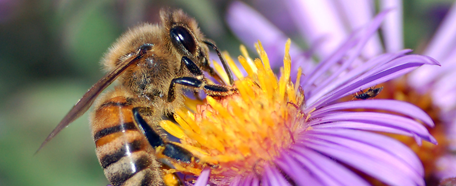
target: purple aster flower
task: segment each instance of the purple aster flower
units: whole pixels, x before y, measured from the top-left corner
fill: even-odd
[[[279,37],[275,40],[265,40],[271,48],[274,43],[286,42],[284,53],[268,47],[269,54],[260,42],[255,47],[261,59],[251,59],[245,49],[241,47],[242,55],[238,59],[246,73],[242,73],[229,56],[225,56],[237,79],[233,86],[237,88],[238,94],[221,98],[206,97],[205,102],[201,103],[187,100],[187,108],[176,111],[175,118],[179,125],[164,121],[161,126],[171,134],[180,139],[180,145],[189,150],[199,158],[199,163],[193,167],[183,167],[175,166],[178,171],[200,175],[194,185],[216,184],[216,185],[367,185],[366,181],[352,170],[357,170],[390,185],[424,185],[424,170],[418,158],[408,147],[394,139],[375,132],[384,132],[411,136],[420,144],[422,139],[436,144],[436,141],[422,124],[433,126],[433,121],[425,112],[412,104],[395,100],[358,100],[339,102],[341,98],[354,94],[358,91],[398,77],[424,64],[439,65],[436,61],[428,57],[419,55],[406,55],[412,50],[405,50],[381,54],[364,61],[360,60],[360,56],[387,14],[387,10],[376,16],[368,25],[349,35],[348,39],[332,51],[316,66],[306,64],[310,59],[300,57],[299,50],[288,40]],[[278,58],[277,54],[283,54],[283,65],[278,78],[271,69],[272,58]],[[261,34],[268,27],[255,27],[256,32]],[[297,64],[293,57],[304,60]],[[294,68],[305,66],[311,69]],[[247,12],[236,12],[241,15]],[[292,78],[293,73],[297,78]]]
[[[420,147],[413,143],[413,138],[398,138],[413,149],[419,156],[425,167],[427,179],[432,179],[431,176],[435,176],[439,179],[456,176],[456,161],[452,161],[456,150],[456,96],[455,92],[456,86],[453,73],[456,69],[454,52],[456,47],[453,41],[456,36],[456,26],[452,23],[456,22],[456,5],[453,6],[423,54],[430,56],[442,62],[443,67],[428,66],[420,68],[410,75],[382,84],[387,91],[383,91],[378,97],[383,98],[403,100],[417,105],[429,114],[437,125],[431,132],[437,139],[440,145],[425,144]],[[263,40],[265,36],[270,40],[277,38],[286,38],[286,33],[291,35],[296,32],[306,41],[315,58],[325,59],[331,55],[330,51],[338,46],[348,38],[350,32],[356,31],[375,15],[375,5],[373,1],[354,2],[350,1],[298,1],[294,0],[283,2],[268,0],[268,6],[282,8],[282,11],[271,11],[277,15],[270,15],[266,17],[281,17],[280,23],[275,19],[269,19],[274,23],[270,22],[257,12],[243,3],[236,2],[231,5],[228,13],[227,20],[234,33],[245,42],[258,39]],[[402,1],[388,1],[380,1],[378,9],[383,10],[390,8],[394,8],[386,17],[382,27],[382,31],[374,34],[361,51],[361,60],[368,59],[383,52],[393,53],[403,49],[402,24]],[[290,31],[288,26],[283,32],[273,25],[283,25],[287,23],[295,25],[296,31]],[[269,28],[273,29],[267,29],[268,33],[257,34],[253,28]],[[239,19],[245,16],[252,16],[248,25]],[[264,49],[273,50],[274,45],[271,41]],[[295,54],[306,53],[301,49],[297,47]],[[274,66],[281,63],[274,60],[270,65]],[[266,2],[261,0],[258,4],[263,6]],[[378,38],[381,33],[383,42]],[[444,160],[438,160],[441,155]],[[271,12],[262,11],[266,14]],[[443,164],[438,162],[448,162]],[[262,10],[261,6],[257,9]]]

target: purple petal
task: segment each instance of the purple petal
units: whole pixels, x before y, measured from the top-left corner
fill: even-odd
[[[354,80],[355,82],[342,87],[334,91],[327,96],[324,97],[313,103],[309,100],[306,101],[307,108],[306,111],[311,111],[307,109],[317,108],[346,96],[354,93],[362,89],[368,88],[395,78],[409,72],[419,66],[425,64],[429,64],[438,63],[432,59],[425,56],[412,55],[408,55],[394,60],[389,63],[403,64],[401,65],[397,65],[377,73],[368,77],[364,75]],[[317,100],[316,96],[309,99]]]
[[[408,77],[408,84],[414,88],[421,93],[425,93],[430,89],[429,86],[441,75],[443,74],[437,72],[441,70],[441,67],[435,66],[427,66],[429,67],[419,68],[412,72]]]
[[[419,160],[414,152],[413,152],[406,146],[402,143],[392,138],[382,135],[370,132],[354,130],[336,129],[317,129],[310,132],[320,133],[318,135],[336,136],[353,140],[381,149],[386,152],[395,156],[399,159],[403,161],[412,166],[414,170],[416,170],[419,175],[423,175],[424,173],[422,166]],[[315,138],[311,139],[314,140]]]
[[[436,163],[437,169],[437,176],[441,179],[443,179],[452,177],[456,177],[456,155],[452,154],[448,154],[444,156],[439,158]]]
[[[287,186],[285,185],[290,185],[277,170],[275,167],[272,167],[267,164],[266,164],[264,168],[265,174],[263,175],[262,184],[263,185],[265,185],[267,183],[272,186],[280,185]]]
[[[326,174],[329,175],[341,185],[370,185],[366,181],[342,165],[329,158],[318,153],[310,149],[303,147],[293,149],[294,153],[294,157],[301,157],[301,158],[305,157],[311,161],[309,162],[313,162],[313,165]]]
[[[453,152],[456,152],[456,119],[452,118],[454,120],[450,122],[448,122],[447,132],[446,130],[446,135],[450,144],[448,145],[448,149]],[[450,115],[454,117],[456,111],[453,110],[453,114]]]
[[[350,52],[348,56],[344,56],[348,58],[337,71],[332,74],[331,75],[331,76],[327,78],[327,81],[331,81],[340,75],[340,73],[344,72],[352,63],[358,56],[368,40],[372,35],[378,28],[383,19],[389,11],[385,11],[378,14],[371,23],[367,26],[363,32],[361,32],[359,38],[355,37],[354,40],[359,40],[356,44],[354,49]],[[341,48],[337,51],[334,53],[340,55],[340,57],[337,55],[332,55],[332,60],[339,61],[342,56],[340,52],[345,51],[350,48],[346,47],[348,48]],[[303,81],[304,85],[312,85],[318,76],[314,76],[314,74],[311,74],[312,78],[311,76],[308,82],[306,79]],[[354,42],[352,41],[349,41],[343,45],[347,46],[350,43]],[[316,72],[315,74],[321,74],[325,71],[323,71],[319,73]],[[306,90],[308,86],[304,86],[304,90]],[[327,70],[323,68],[324,69],[314,69],[317,70]]]
[[[318,45],[319,47],[315,49],[320,58],[325,58],[333,52],[335,48],[339,46],[348,35],[340,16],[337,12],[337,6],[330,1],[306,1],[290,0],[285,2],[296,25],[306,40],[309,46],[313,46]]]
[[[439,61],[441,62],[443,66],[442,68],[438,67],[432,67],[420,68],[411,73],[411,74],[408,78],[408,83],[417,90],[422,93],[426,93],[429,89],[429,86],[433,86],[434,82],[440,78],[453,73],[456,69],[456,56],[456,46],[447,57],[446,55],[445,58]],[[453,81],[445,82],[445,83],[449,84],[453,84],[448,82],[452,82]]]
[[[193,185],[196,186],[206,186],[207,184],[210,172],[210,168],[205,168],[201,173],[196,181],[197,182]]]
[[[240,181],[239,185],[245,186],[249,186],[253,185],[252,182],[253,178],[257,176],[250,174],[245,177],[244,178],[244,179]]]
[[[323,114],[334,111],[338,110],[355,109],[361,108],[368,109],[374,109],[385,110],[394,112],[405,115],[412,118],[421,120],[426,124],[432,127],[434,123],[431,118],[427,114],[427,113],[422,110],[418,107],[412,104],[406,102],[394,100],[358,100],[356,101],[350,101],[338,103],[333,104],[322,108],[312,112],[312,116],[316,118]]]
[[[307,123],[310,125],[324,125],[325,123],[343,121],[348,121],[363,122],[368,124],[384,126],[403,130],[408,132],[412,134],[416,134],[423,139],[435,144],[437,143],[435,139],[431,136],[426,128],[422,125],[414,120],[400,116],[389,114],[384,113],[368,112],[344,112],[340,111],[331,113],[319,118],[312,120],[312,116],[310,122]]]
[[[374,6],[372,1],[343,0],[345,1],[339,1],[340,6],[345,16],[345,20],[349,23],[350,31],[356,30],[364,26],[369,23],[374,14]],[[383,49],[379,38],[377,34],[375,34],[374,37],[371,37],[363,49],[362,53],[364,58],[370,58],[377,55],[381,53]]]
[[[390,133],[402,135],[414,137],[415,135],[405,130],[403,130],[386,126],[384,126],[369,124],[361,122],[352,122],[354,121],[347,122],[343,121],[339,121],[337,122],[329,123],[322,125],[312,126],[313,128],[318,129],[320,128],[323,129],[329,128],[334,129],[348,129],[365,130],[381,132],[385,132]]]
[[[282,154],[282,158],[278,158],[275,163],[289,176],[291,177],[296,184],[301,185],[315,185],[313,186],[323,185],[319,181],[315,179],[313,175],[310,174],[308,170],[301,166],[298,162],[286,154],[290,152],[286,152]]]
[[[454,23],[456,20],[456,3],[455,3],[445,17],[432,40],[428,45],[427,50],[423,54],[428,55],[438,60],[442,60],[456,47],[456,43],[454,41],[456,38],[456,26]]]
[[[408,147],[397,141],[386,136],[376,134],[372,135],[372,133],[353,130],[347,130],[339,129],[341,130],[325,129],[310,130],[306,135],[306,137],[313,137],[313,139],[318,141],[323,140],[349,148],[353,148],[355,150],[378,160],[387,162],[395,169],[400,170],[416,180],[423,180],[420,178],[424,175],[423,168],[417,156],[412,151],[404,152],[404,154],[399,154],[397,150],[400,149],[408,149]]]
[[[391,61],[387,61],[387,63],[380,63],[380,66],[370,70],[351,81],[358,85],[354,87],[347,85],[344,87],[352,87],[344,90],[352,90],[343,94],[335,90],[327,90],[324,92],[320,92],[316,95],[308,99],[306,103],[311,103],[320,96],[321,96],[326,92],[335,92],[334,95],[338,95],[338,99],[344,96],[357,92],[358,90],[367,88],[372,86],[394,78],[402,75],[414,69],[415,68],[424,64],[438,65],[439,63],[433,59],[426,56],[414,55],[409,55],[405,56],[399,57]],[[375,79],[379,79],[374,82],[370,82],[369,84],[365,84],[361,86],[357,86],[363,82],[366,83],[368,78]],[[350,77],[352,72],[348,73],[350,74],[346,74],[347,77]],[[340,82],[335,81],[334,84],[340,84]],[[331,84],[327,85],[329,87],[335,87]],[[384,77],[378,75],[380,74],[385,74]],[[344,82],[344,84],[348,83],[348,79]],[[377,78],[371,77],[367,77],[373,75]],[[353,73],[360,73],[355,70]],[[386,80],[381,79],[386,77]],[[398,53],[401,54],[402,52]],[[363,67],[360,68],[364,69]]]
[[[443,68],[440,68],[434,69],[431,79],[431,81],[439,81],[439,79],[447,77],[448,75],[452,75],[456,70],[456,48],[455,48],[452,54],[446,60],[442,61],[443,66],[444,64]],[[448,81],[443,81],[443,82],[448,84]]]
[[[269,183],[270,182],[269,177],[268,175],[264,175],[263,173],[261,180],[261,185],[264,186],[270,186],[268,185],[274,186],[276,185],[272,185]],[[265,169],[266,171],[266,168]]]
[[[445,111],[453,110],[456,106],[456,83],[453,82],[456,78],[456,73],[450,73],[452,74],[447,74],[446,76],[439,79],[435,82],[431,94],[433,102],[435,105],[439,106],[442,112],[447,112]]]
[[[374,14],[374,7],[373,2],[369,1],[365,1],[349,0],[344,0],[336,3],[338,4],[343,12],[342,16],[346,16],[345,18],[351,28],[350,30],[355,30],[363,26],[368,23],[373,16]]]
[[[251,186],[256,186],[260,185],[260,180],[255,176],[254,175],[252,182],[251,181]]]
[[[418,62],[412,62],[408,63],[405,63],[401,65],[395,66],[393,67],[373,75],[369,77],[365,75],[356,79],[357,83],[354,83],[361,86],[355,87],[355,89],[344,94],[342,97],[347,95],[352,94],[360,90],[361,89],[365,89],[390,80],[401,76],[421,66],[426,63]],[[402,58],[410,57],[412,56],[406,56]],[[359,84],[363,84],[364,81],[365,85],[361,85]],[[407,60],[405,59],[400,59],[403,60]],[[365,83],[368,82],[370,83]]]
[[[233,178],[234,179],[230,182],[230,186],[236,186],[240,185],[240,184],[242,177],[241,175],[237,175],[237,176]]]
[[[279,185],[278,180],[277,180],[275,175],[272,173],[271,168],[269,165],[265,165],[264,170],[264,174],[262,176],[263,180],[262,178],[262,184],[264,184],[269,183],[267,184],[273,186],[275,185]]]
[[[292,20],[291,16],[288,11],[286,6],[282,1],[272,0],[263,0],[259,1],[248,1],[248,4],[264,16],[269,21],[283,32],[287,34],[296,35],[297,31],[297,29]]]
[[[306,95],[308,100],[312,103],[312,97],[314,96],[318,97],[332,91],[338,87],[345,84],[350,81],[353,81],[353,79],[360,76],[364,73],[378,66],[385,64],[396,58],[403,56],[407,53],[411,52],[411,50],[407,49],[395,53],[389,54],[383,54],[371,59],[359,66],[352,70],[348,73],[343,75],[343,76],[336,79],[326,80],[322,83],[318,85],[315,89],[309,91],[309,95]]]
[[[386,52],[394,52],[403,49],[403,41],[402,24],[403,26],[402,19],[402,1],[398,0],[384,0],[379,2],[382,10],[389,9],[394,10],[386,17],[382,27],[383,38],[384,40]]]
[[[321,167],[317,166],[319,162],[315,162],[313,159],[309,159],[307,156],[303,155],[298,155],[293,158],[298,162],[304,167],[309,170],[310,173],[324,185],[340,185],[342,184],[332,177],[333,175],[334,174],[329,174],[323,170],[322,171]],[[304,149],[300,149],[296,152],[298,153],[300,151],[305,151]]]
[[[283,47],[288,37],[271,23],[262,16],[256,11],[242,2],[235,1],[229,7],[226,19],[228,24],[233,32],[246,44],[246,46],[255,51],[254,44],[260,40],[271,62],[271,68],[276,68],[283,65],[282,61],[284,54]],[[294,44],[292,43],[290,47],[290,54],[296,63],[296,59],[304,55],[304,51]],[[308,64],[312,64],[311,60]],[[303,64],[305,62],[300,60]]]
[[[325,59],[317,65],[315,69],[309,74],[306,74],[306,75],[301,82],[301,84],[305,90],[309,89],[320,76],[324,75],[324,73],[340,60],[345,54],[347,51],[357,44],[357,41],[352,39],[355,37],[356,33],[354,33],[348,38],[347,42],[343,43],[339,49],[335,50],[335,51],[329,58]]]
[[[270,169],[272,174],[276,179],[278,184],[276,185],[287,186],[291,185],[283,176],[275,167],[271,167]]]
[[[362,76],[357,79],[360,79],[364,77],[383,71],[385,71],[385,69],[387,69],[402,65],[402,64],[413,63],[419,63],[431,65],[439,65],[440,67],[440,63],[434,59],[427,56],[417,55],[406,55],[393,60],[378,67],[368,72]]]
[[[456,43],[454,42],[456,35],[456,26],[454,23],[456,20],[456,3],[454,3],[452,7],[445,17],[431,41],[428,45],[424,54],[432,57],[439,61],[441,61],[444,66],[454,55],[456,50]],[[427,85],[433,82],[441,73],[439,73],[437,68],[433,67],[427,67],[418,69],[412,73],[409,77],[409,82],[413,87],[417,88],[422,91],[426,91],[429,90],[422,86]]]
[[[454,76],[454,72],[456,71],[456,55],[456,48],[454,48],[449,57],[448,55],[445,60],[441,61],[443,67],[430,67],[420,68],[411,73],[411,74],[408,78],[408,83],[419,92],[424,94],[431,90],[434,92],[439,91],[443,88],[449,88],[456,85],[456,83],[453,83],[452,79],[448,79],[453,77],[448,76]],[[454,102],[446,101],[446,104],[442,104],[437,103],[437,106],[442,107],[451,107]],[[440,97],[436,97],[437,99]]]
[[[299,146],[305,146],[320,152],[329,156],[366,173],[390,185],[424,185],[424,182],[422,178],[414,179],[413,177],[409,177],[406,173],[395,168],[389,160],[378,159],[379,157],[362,149],[355,146],[348,147],[343,144],[337,144],[323,140],[307,140]],[[411,154],[406,152],[411,150],[404,146],[401,148],[391,148],[391,150],[398,154]],[[351,135],[350,132],[354,134],[358,133],[362,133],[362,131],[350,130],[345,130],[346,132],[345,136]],[[365,132],[367,134],[378,136],[382,135]],[[414,171],[422,172],[422,166],[421,169]],[[390,138],[382,136],[385,140]],[[366,135],[368,140],[371,136]],[[415,157],[415,161],[419,160]],[[365,138],[360,140],[365,141]],[[377,142],[381,144],[381,141]],[[421,165],[419,162],[417,165]]]

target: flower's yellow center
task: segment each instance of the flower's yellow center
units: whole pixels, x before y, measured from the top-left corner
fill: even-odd
[[[264,164],[272,162],[284,150],[294,143],[296,134],[306,129],[302,126],[306,117],[301,111],[300,107],[304,99],[303,91],[299,88],[300,70],[295,84],[290,80],[291,64],[289,53],[290,41],[286,43],[284,65],[281,69],[281,75],[279,80],[270,68],[268,57],[260,43],[256,45],[260,58],[253,60],[248,56],[245,47],[241,46],[242,55],[238,59],[249,76],[245,78],[232,59],[226,53],[224,56],[237,79],[233,85],[239,92],[233,95],[220,98],[207,97],[204,102],[199,103],[194,100],[187,100],[185,109],[176,110],[175,119],[180,125],[176,125],[169,121],[164,121],[160,124],[166,131],[180,139],[180,145],[190,151],[199,158],[201,164],[212,166],[211,176],[212,180],[231,178],[238,175],[257,174],[262,174]],[[188,168],[177,165],[176,170],[191,172],[198,175],[201,171],[201,167]],[[219,65],[215,63],[215,68],[228,83],[227,76]]]

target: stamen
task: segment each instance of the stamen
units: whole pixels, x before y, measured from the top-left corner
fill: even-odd
[[[236,94],[220,98],[206,97],[205,103],[199,103],[194,101],[185,105],[190,105],[190,110],[182,109],[175,111],[175,119],[180,126],[173,125],[168,122],[162,122],[162,127],[181,140],[181,146],[193,153],[200,161],[196,166],[185,170],[186,166],[178,166],[180,171],[195,172],[194,167],[200,171],[208,164],[214,165],[218,168],[211,168],[211,179],[221,180],[233,175],[246,174],[254,174],[253,170],[260,171],[264,169],[254,169],[255,162],[270,163],[284,150],[288,148],[294,143],[295,135],[301,130],[305,115],[301,113],[300,108],[304,95],[299,86],[290,81],[291,63],[289,52],[290,40],[286,45],[283,71],[282,75],[279,80],[272,70],[266,53],[260,42],[256,46],[261,59],[252,60],[248,55],[245,47],[241,46],[241,52],[245,55],[238,58],[248,75],[244,77],[232,59],[224,52],[224,57],[237,78],[233,86],[239,90]],[[213,64],[220,75],[224,77],[222,69]],[[299,82],[300,74],[295,82]],[[301,73],[302,69],[297,71]]]
[[[215,69],[220,76],[226,85],[229,81],[229,80],[228,76],[225,71],[223,67],[216,61],[214,59],[213,64]]]
[[[232,71],[237,78],[238,79],[244,79],[244,77],[242,73],[233,60],[230,55],[226,52],[222,52],[222,54],[226,61],[230,67]]]
[[[257,73],[257,69],[252,67],[255,67],[253,62],[248,53],[247,50],[244,45],[241,45],[240,48],[242,56],[246,56],[244,57],[248,60],[246,61],[249,67],[251,67],[253,72],[256,73]],[[244,68],[247,68],[247,65],[243,65]]]

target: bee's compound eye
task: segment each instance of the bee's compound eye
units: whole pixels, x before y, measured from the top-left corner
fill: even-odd
[[[191,35],[187,29],[181,26],[176,26],[170,29],[170,34],[171,40],[175,47],[180,48],[182,48],[182,46],[189,52],[192,54],[195,54],[196,49],[196,45],[195,40],[192,35]]]

